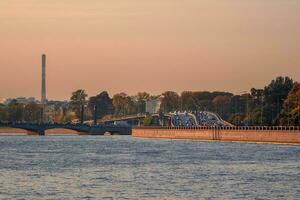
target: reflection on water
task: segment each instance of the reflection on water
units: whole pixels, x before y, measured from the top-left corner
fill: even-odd
[[[151,140],[133,139],[129,136],[100,136],[96,137],[88,136],[81,137],[77,136],[35,137],[20,136],[16,137],[0,137],[0,199],[108,199],[254,199],[300,199],[300,148],[296,146],[226,143],[159,140]]]

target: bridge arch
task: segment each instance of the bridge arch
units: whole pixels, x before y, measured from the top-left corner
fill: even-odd
[[[52,127],[50,128],[46,128],[44,132],[46,136],[47,135],[54,135],[52,136],[58,135],[56,136],[63,135],[86,135],[89,133],[81,131],[70,128],[60,128]]]
[[[39,133],[34,130],[25,128],[17,127],[19,128],[13,127],[0,127],[0,135],[5,136],[10,136],[21,135],[19,136],[24,135],[39,135],[37,134]]]
[[[109,136],[117,135],[121,135],[120,131],[112,131],[111,130],[104,132],[103,136],[104,135]]]

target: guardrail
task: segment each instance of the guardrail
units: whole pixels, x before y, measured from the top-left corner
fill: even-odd
[[[138,127],[134,127],[134,129],[165,129],[184,130],[238,130],[236,131],[240,130],[263,131],[261,130],[270,131],[300,131],[300,126],[239,126],[229,127],[231,126],[226,127],[208,126],[197,126],[187,127],[179,126],[173,127],[153,126],[136,126]]]

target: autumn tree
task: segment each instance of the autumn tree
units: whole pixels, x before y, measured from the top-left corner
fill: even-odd
[[[135,104],[134,103],[133,98],[124,93],[118,93],[120,94],[116,94],[113,96],[113,100],[112,102],[115,109],[115,114],[119,116],[126,115],[135,114],[136,112]]]
[[[9,115],[8,110],[6,106],[2,104],[0,104],[0,122],[3,121],[8,121],[9,119]]]
[[[278,120],[278,124],[280,125],[291,126],[300,126],[300,83],[295,83],[292,89],[284,102],[282,111]]]
[[[193,92],[189,91],[184,91],[181,93],[180,100],[180,110],[187,110],[185,111],[193,110],[197,110],[197,106],[195,102],[195,96]]]
[[[24,119],[24,105],[19,103],[18,102],[16,99],[13,99],[8,105],[9,121],[14,122],[19,121],[23,121]]]
[[[146,92],[138,92],[136,96],[134,96],[134,98],[136,102],[136,107],[137,113],[145,113],[146,103],[150,98],[150,94]]]
[[[179,105],[180,99],[179,95],[175,92],[171,91],[167,91],[162,94],[163,97],[162,100],[160,107],[161,111],[163,111],[165,113],[173,111],[178,110],[180,106]]]
[[[73,110],[76,114],[78,118],[80,115],[81,121],[82,123],[83,119],[84,107],[86,104],[86,99],[88,95],[86,94],[84,90],[80,89],[78,90],[73,92],[71,97],[70,100],[70,106],[71,110]]]
[[[30,122],[39,122],[41,120],[42,112],[42,106],[36,103],[30,103],[26,105],[25,104],[24,111],[24,117],[25,121]]]
[[[229,110],[228,107],[229,104],[231,99],[231,96],[227,95],[219,95],[214,98],[212,102],[213,102],[213,103],[216,107],[216,112],[220,114],[221,117],[223,117],[225,113],[225,112]]]
[[[96,110],[97,118],[101,118],[105,116],[106,115],[113,114],[114,110],[114,106],[113,105],[112,100],[109,96],[108,92],[106,91],[104,91],[99,94],[95,96],[91,97],[90,97],[88,105],[89,109],[93,115],[96,108]]]

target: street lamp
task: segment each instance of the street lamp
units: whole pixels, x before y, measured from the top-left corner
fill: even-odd
[[[298,106],[297,104],[298,112],[298,122],[297,126],[299,126],[300,124],[300,106],[299,101],[299,97],[297,94],[297,102]]]
[[[290,100],[291,99],[287,98],[288,104],[288,126],[290,126]]]
[[[236,92],[236,94],[247,94],[246,107],[246,117],[248,118],[249,113],[247,112],[249,112],[248,101],[249,96],[247,91],[239,91],[241,92]],[[249,121],[247,118],[247,126],[249,122]]]
[[[261,116],[260,123],[262,127],[263,124],[263,96],[261,96]]]

